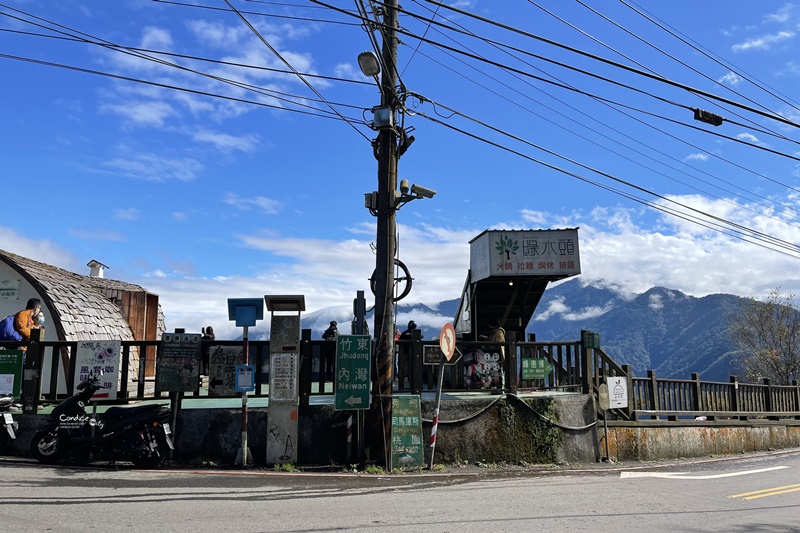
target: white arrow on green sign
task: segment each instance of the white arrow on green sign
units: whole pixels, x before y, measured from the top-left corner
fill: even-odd
[[[369,335],[338,335],[336,343],[336,375],[334,384],[335,400],[335,410],[348,410],[369,409],[370,400],[370,384],[371,340]]]

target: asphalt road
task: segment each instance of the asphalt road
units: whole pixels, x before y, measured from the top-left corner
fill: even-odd
[[[800,531],[800,450],[697,461],[620,465],[597,465],[586,469],[550,468],[507,470],[479,468],[451,469],[444,473],[392,475],[305,474],[250,470],[173,470],[143,471],[125,467],[51,467],[25,462],[0,461],[0,530],[11,532],[201,532],[311,532],[334,531],[375,532],[450,532],[481,531],[504,532],[563,531],[621,532],[634,531],[743,531]]]

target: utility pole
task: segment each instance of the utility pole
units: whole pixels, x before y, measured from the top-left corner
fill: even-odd
[[[371,459],[382,463],[388,470],[391,466],[391,447],[392,391],[394,367],[394,263],[396,252],[396,201],[397,179],[397,134],[394,128],[398,103],[396,95],[397,70],[397,14],[398,0],[386,0],[383,4],[383,28],[382,63],[380,88],[381,92],[381,107],[390,109],[392,127],[381,128],[377,137],[378,179],[376,254],[376,269],[374,329],[376,340],[372,404],[370,410],[370,451]]]

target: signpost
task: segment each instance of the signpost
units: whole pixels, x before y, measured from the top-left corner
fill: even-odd
[[[369,335],[338,335],[336,343],[336,376],[334,381],[335,401],[334,410],[364,410],[369,409],[370,401],[370,371],[371,339]]]
[[[626,409],[628,404],[627,379],[624,377],[608,377],[605,383],[600,384],[598,391],[598,398],[599,406],[604,412],[604,433],[606,453],[606,461],[610,461],[610,455],[608,438],[607,413],[608,409]]]
[[[431,450],[429,464],[428,466],[429,470],[433,470],[434,455],[439,412],[445,362],[451,359],[455,351],[455,331],[452,323],[447,323],[441,328],[439,339],[439,346],[441,353],[439,368],[438,379],[435,403],[435,407],[430,440],[430,446]]]

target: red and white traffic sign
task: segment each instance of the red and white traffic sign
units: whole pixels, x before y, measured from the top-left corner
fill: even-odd
[[[453,325],[450,323],[446,323],[441,330],[439,338],[440,347],[445,356],[448,361],[452,358],[455,350],[455,333]]]

